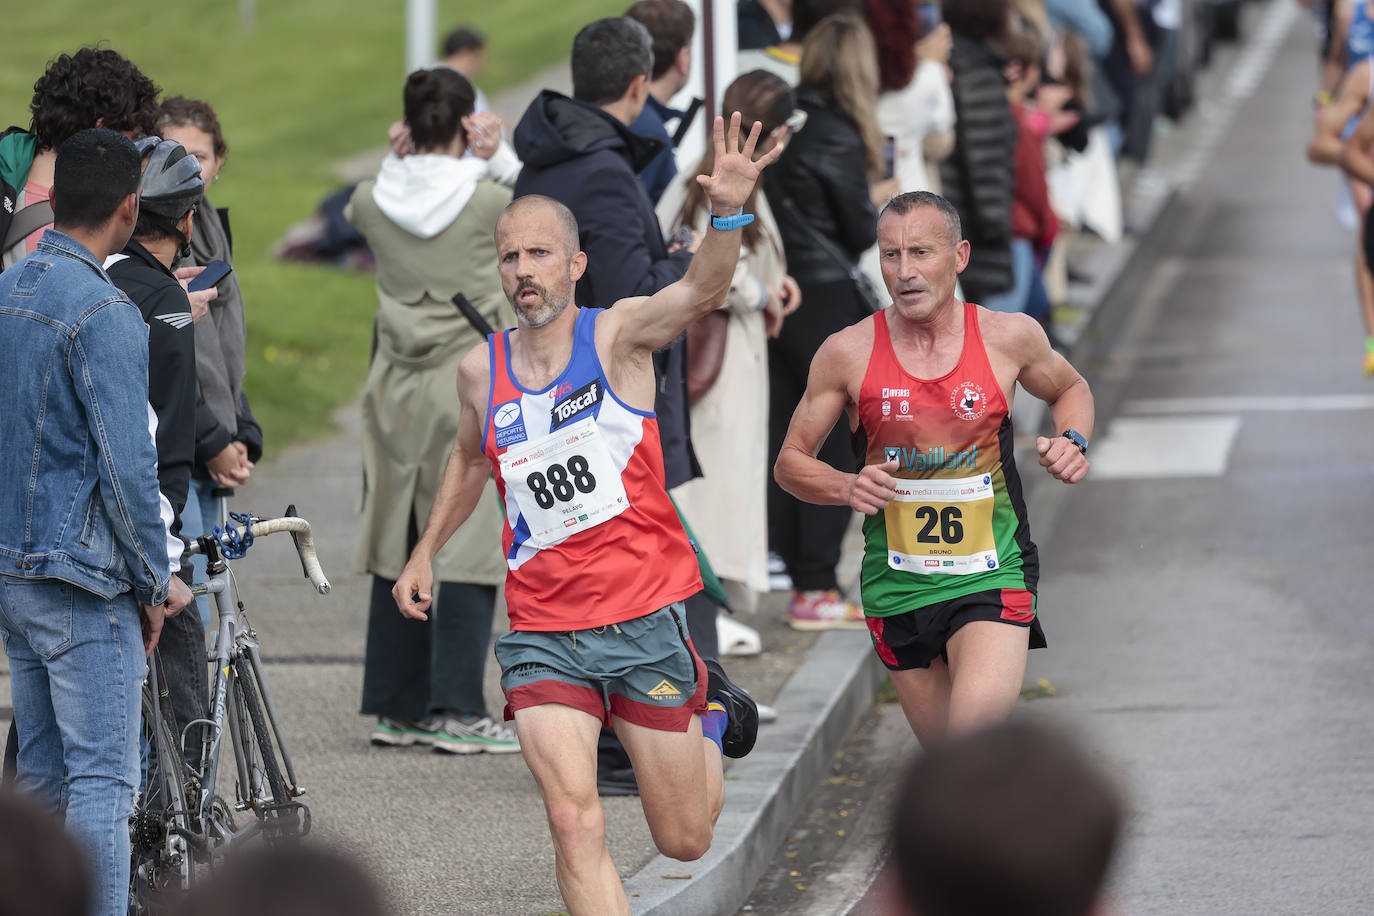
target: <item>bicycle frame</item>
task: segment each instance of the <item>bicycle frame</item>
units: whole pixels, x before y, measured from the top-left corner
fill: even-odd
[[[264,675],[257,633],[244,616],[245,607],[232,593],[230,569],[224,554],[240,557],[256,537],[285,531],[291,534],[305,575],[320,595],[331,591],[316,555],[309,523],[289,505],[283,517],[265,520],[247,515],[233,517],[242,527],[224,526],[192,543],[186,554],[203,553],[207,559],[207,580],[192,587],[193,594],[213,596],[217,623],[205,660],[215,664],[208,716],[184,724],[179,735],[167,728],[170,723],[162,708],[163,681],[159,664],[149,664],[144,704],[149,760],[155,760],[163,800],[145,808],[137,797],[130,831],[137,829],[140,843],[159,843],[135,849],[136,873],[130,881],[138,913],[159,913],[155,902],[160,891],[177,886],[186,887],[195,863],[213,862],[216,854],[254,834],[265,833],[268,840],[302,836],[310,831],[310,811],[297,798],[306,792],[298,782],[275,703]],[[237,829],[228,801],[215,793],[226,727],[235,760],[236,789],[233,810],[253,812],[251,822]],[[191,770],[183,758],[190,731],[199,726],[200,771]],[[165,881],[166,869],[181,870],[181,877]]]
[[[240,617],[241,605],[230,598],[229,568],[221,555],[220,545],[212,539],[206,539],[207,575],[204,591],[213,597],[218,625],[207,659],[216,665],[211,687],[210,719],[188,723],[186,731],[195,725],[202,725],[202,790],[198,811],[202,824],[212,824],[211,812],[220,766],[220,756],[226,725],[234,753],[239,792],[234,808],[240,811],[252,810],[257,816],[245,827],[222,838],[225,843],[235,842],[262,828],[262,811],[295,807],[291,801],[306,791],[298,783],[272,695],[263,674],[256,631]],[[284,771],[288,798],[263,797],[260,793],[263,781],[261,775],[254,772],[251,725],[240,720],[238,704],[229,701],[234,680],[239,676],[235,661],[246,659],[251,669]]]
[[[270,812],[285,814],[303,810],[305,818],[303,833],[309,829],[309,809],[292,800],[306,793],[304,787],[299,784],[272,693],[264,676],[256,630],[240,616],[244,606],[230,596],[230,569],[223,555],[224,542],[209,536],[198,539],[191,552],[204,553],[207,559],[207,581],[192,588],[194,592],[212,596],[218,623],[207,659],[216,665],[211,686],[210,718],[188,722],[180,736],[183,746],[192,727],[201,726],[201,771],[198,775],[202,790],[196,811],[207,835],[216,822],[213,811],[223,738],[226,725],[234,754],[239,793],[234,806],[237,811],[253,810],[255,819],[244,828],[215,837],[217,845],[233,843],[261,829]],[[235,681],[240,675],[239,661],[245,659],[280,762],[286,798],[262,796],[263,776],[256,769],[253,751],[255,740],[252,724],[241,720],[239,703],[230,701]],[[254,521],[250,530],[263,535],[285,530],[291,533],[306,576],[320,594],[328,594],[330,586],[318,564],[307,522],[294,516],[294,507],[288,507],[286,518]],[[269,746],[261,751],[263,755],[274,753]]]

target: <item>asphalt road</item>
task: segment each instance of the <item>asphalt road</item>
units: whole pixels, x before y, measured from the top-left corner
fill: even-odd
[[[1055,696],[1022,703],[1018,715],[1067,722],[1128,787],[1134,812],[1110,889],[1117,912],[1128,914],[1374,914],[1374,563],[1374,383],[1360,378],[1361,335],[1349,266],[1354,240],[1335,221],[1336,177],[1303,161],[1315,74],[1310,24],[1294,16],[1271,58],[1241,77],[1247,96],[1196,171],[1196,181],[1175,199],[1142,245],[1093,329],[1095,358],[1080,363],[1098,395],[1099,419],[1089,480],[1075,487],[1039,486],[1032,495],[1032,530],[1042,550],[1041,610],[1051,647],[1032,654],[1028,685],[1047,678]],[[871,885],[882,833],[862,828],[850,844],[833,842],[839,822],[874,821],[912,744],[890,706],[864,721],[744,912],[810,914],[878,911],[854,903]]]

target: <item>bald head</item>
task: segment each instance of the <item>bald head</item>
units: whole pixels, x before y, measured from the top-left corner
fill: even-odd
[[[569,208],[555,199],[543,195],[531,194],[514,199],[503,211],[497,223],[495,231],[498,247],[503,232],[508,225],[525,226],[528,222],[547,220],[551,218],[564,245],[565,252],[570,256],[579,251],[579,230],[575,217]]]
[[[522,326],[534,329],[555,321],[573,300],[576,283],[586,269],[586,255],[580,251],[577,224],[572,212],[562,203],[546,196],[528,195],[512,201],[501,214],[494,232],[503,289]]]

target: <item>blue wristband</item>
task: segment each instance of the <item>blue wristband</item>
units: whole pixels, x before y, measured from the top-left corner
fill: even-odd
[[[718,230],[728,231],[743,227],[753,222],[756,217],[752,214],[744,214],[742,206],[738,214],[725,217],[719,217],[711,213],[711,225]]]

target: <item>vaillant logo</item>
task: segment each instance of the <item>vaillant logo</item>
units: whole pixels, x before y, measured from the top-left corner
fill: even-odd
[[[943,447],[932,447],[923,451],[918,448],[884,447],[885,461],[898,461],[898,470],[915,471],[968,468],[976,470],[978,445],[966,450],[952,453]]]

